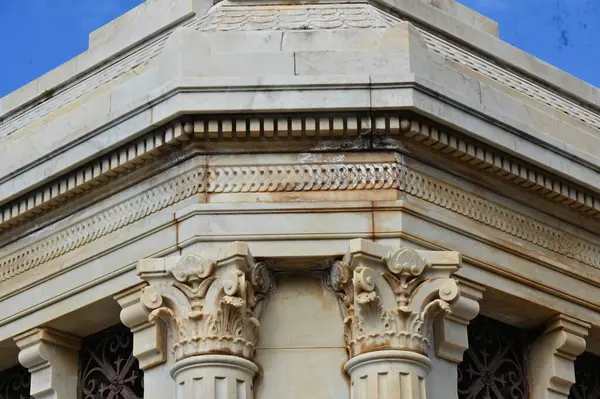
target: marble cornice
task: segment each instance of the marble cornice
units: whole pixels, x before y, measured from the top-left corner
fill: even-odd
[[[206,117],[185,117],[158,128],[34,190],[0,206],[0,234],[6,233],[15,227],[34,221],[49,212],[69,205],[71,201],[112,181],[126,179],[131,172],[162,158],[185,146],[195,153],[218,153],[232,151],[228,144],[235,141],[237,147],[233,151],[269,151],[273,143],[280,143],[282,152],[289,145],[300,145],[311,151],[353,151],[371,148],[402,150],[402,146],[377,143],[383,137],[395,138],[400,144],[407,141],[443,155],[454,162],[458,162],[478,173],[484,173],[492,179],[497,179],[533,193],[544,201],[551,201],[569,210],[594,220],[600,219],[600,197],[586,189],[473,139],[409,114],[398,112],[374,114],[370,117],[363,113],[241,115]],[[222,188],[214,181],[208,192],[237,192],[282,191],[278,188],[236,186],[230,181],[230,188]],[[233,168],[229,179],[237,178]],[[322,190],[318,184],[309,190]],[[242,184],[245,177],[238,177]]]
[[[74,199],[84,194],[99,188],[109,182],[117,180],[146,165],[162,158],[174,148],[178,147],[190,138],[183,131],[183,122],[175,122],[163,128],[153,130],[140,138],[118,148],[85,164],[80,167],[57,178],[44,185],[0,206],[0,234],[27,221],[33,220],[52,210],[66,205]]]
[[[390,108],[409,108],[462,129],[507,151],[511,151],[515,145],[526,146],[530,151],[522,156],[532,162],[546,164],[556,173],[568,174],[579,184],[596,187],[600,176],[596,157],[590,152],[582,151],[582,146],[593,149],[596,141],[595,135],[587,135],[582,142],[566,151],[564,143],[557,141],[555,130],[539,132],[535,118],[548,118],[547,114],[502,94],[514,110],[523,109],[536,116],[521,125],[519,121],[507,119],[492,106],[471,100],[482,95],[480,84],[471,78],[467,85],[473,92],[471,97],[466,97],[458,91],[450,91],[419,74],[405,74],[380,77],[365,75],[353,76],[296,76],[290,79],[279,76],[257,79],[248,77],[244,78],[193,79],[183,78],[170,81],[137,101],[132,102],[117,112],[104,115],[85,124],[92,132],[80,129],[71,135],[68,129],[57,132],[57,141],[65,144],[59,147],[47,147],[45,134],[54,134],[53,128],[35,130],[30,137],[31,141],[40,139],[42,149],[28,158],[17,155],[29,150],[15,137],[15,151],[11,153],[8,149],[12,139],[4,140],[6,157],[0,164],[0,168],[7,171],[0,179],[0,203],[5,203],[25,194],[40,182],[45,182],[88,161],[102,151],[133,139],[150,127],[163,125],[181,114],[181,104],[187,103],[198,112],[209,114],[220,113],[229,106],[242,112],[261,114],[278,112],[292,105],[295,110],[309,113],[320,112],[334,102],[339,109],[356,110],[366,113],[377,113]],[[583,132],[563,120],[553,119],[560,128],[573,129],[574,137]],[[272,93],[286,102],[275,109],[270,99]],[[32,205],[21,201],[16,210],[17,215]],[[439,73],[450,73],[445,79],[456,78],[447,67]],[[463,116],[456,120],[463,109],[469,113],[467,121]],[[87,111],[83,110],[75,119],[86,116]],[[106,105],[104,96],[98,106]],[[227,97],[227,105],[223,105],[224,93]],[[454,107],[452,112],[447,112],[446,106]],[[430,99],[433,104],[422,105]],[[7,216],[16,212],[13,208]],[[386,100],[391,93],[391,102]],[[490,118],[495,122],[488,125]],[[257,91],[265,91],[257,96]],[[251,101],[251,109],[246,108]]]
[[[242,148],[248,149],[248,143],[262,142],[266,139],[272,142],[306,140],[310,142],[326,140],[357,139],[360,134],[369,132],[371,125],[371,119],[357,112],[357,114],[317,115],[288,115],[256,116],[246,115],[214,119],[206,118],[184,118],[152,131],[135,140],[120,147],[50,182],[0,206],[0,234],[27,221],[32,221],[51,210],[65,206],[72,200],[107,183],[124,177],[133,171],[158,159],[187,143],[192,146],[197,144],[239,141]],[[195,151],[201,153],[220,153],[218,148],[204,148],[200,146]],[[354,141],[344,144],[337,144],[336,148],[356,149]],[[328,145],[322,143],[321,151],[328,149]]]
[[[591,106],[574,98],[564,95],[554,88],[536,80],[513,69],[504,67],[500,64],[480,53],[475,52],[443,36],[434,33],[426,29],[420,28],[419,30],[427,44],[429,49],[454,62],[520,93],[549,107],[573,118],[595,129],[600,129],[600,112],[597,106]]]
[[[519,213],[488,200],[472,194],[415,170],[403,166],[399,171],[399,190],[413,196],[507,234],[513,237],[589,266],[600,270],[600,245],[577,235],[557,228],[541,222],[524,214]]]
[[[544,199],[554,201],[582,214],[600,218],[600,196],[545,171],[541,168],[532,165],[504,152],[495,149],[483,143],[455,132],[450,129],[438,126],[423,119],[396,115],[374,117],[374,131],[380,134],[393,136],[402,135],[409,140],[461,163],[475,170],[487,173],[491,178],[500,179],[518,187],[534,192]]]

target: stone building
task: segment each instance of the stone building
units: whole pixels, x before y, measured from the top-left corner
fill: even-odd
[[[150,0],[91,34],[88,51],[0,100],[0,398],[77,399],[113,398],[242,399],[307,398],[400,399],[600,399],[600,91],[499,40],[496,23],[451,0],[311,0],[300,2],[261,0]]]

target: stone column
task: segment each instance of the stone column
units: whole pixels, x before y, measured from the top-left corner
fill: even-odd
[[[574,360],[585,351],[586,343],[585,339],[591,326],[590,324],[565,315],[556,315],[548,324],[546,329],[538,338],[531,347],[528,358],[529,380],[531,399],[567,399],[572,385],[575,381]]]
[[[79,338],[66,333],[48,328],[36,328],[13,338],[20,349],[18,358],[20,363],[31,372],[31,382],[30,395],[36,399],[54,399],[77,398],[78,354],[81,343]]]
[[[466,345],[466,323],[478,313],[478,306],[474,306],[470,297],[461,298],[458,282],[450,276],[460,267],[460,253],[448,251],[421,251],[408,248],[393,249],[360,239],[351,241],[347,252],[342,261],[335,262],[330,271],[329,284],[338,294],[345,311],[345,337],[350,358],[344,367],[351,380],[351,399],[427,399],[426,379],[433,365],[427,355],[433,340],[435,320],[452,314],[452,307],[458,311],[456,317],[438,325],[440,352],[452,358],[461,357]]]
[[[165,322],[174,340],[173,348],[175,360],[170,372],[177,385],[177,399],[209,398],[214,399],[245,399],[253,397],[253,380],[258,368],[253,362],[259,327],[258,314],[264,298],[273,285],[271,274],[264,263],[256,263],[245,244],[236,242],[231,244],[222,256],[215,261],[198,254],[187,254],[183,256],[142,260],[139,264],[139,274],[149,285],[142,290],[141,301],[143,307],[149,311],[150,322],[160,319]]]

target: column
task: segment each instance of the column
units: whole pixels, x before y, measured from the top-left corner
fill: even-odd
[[[248,399],[253,397],[253,380],[259,368],[252,362],[258,338],[259,324],[258,317],[266,296],[273,286],[272,276],[264,263],[256,262],[250,253],[246,244],[234,242],[216,259],[209,259],[200,254],[187,254],[183,256],[141,260],[138,267],[140,277],[149,284],[142,291],[140,299],[142,305],[149,313],[149,321],[163,320],[174,339],[173,349],[175,358],[170,373],[176,384],[177,399],[209,398],[214,399]]]
[[[335,262],[330,270],[329,285],[336,291],[345,311],[345,338],[350,359],[343,368],[351,378],[351,399],[427,399],[427,377],[433,366],[428,354],[434,338],[434,325],[439,331],[439,352],[453,359],[462,358],[462,352],[466,347],[466,323],[478,313],[478,305],[472,303],[477,296],[461,297],[459,285],[452,275],[460,266],[460,254],[452,251],[421,251],[408,248],[393,249],[365,240],[360,239],[351,241],[347,252],[342,261]],[[456,312],[455,318],[435,324],[436,320],[453,314],[453,308]]]
[[[560,314],[551,319],[545,330],[532,345],[528,356],[529,382],[532,399],[567,399],[569,395],[571,386],[575,381],[574,360],[585,351],[586,343],[585,339],[591,326],[590,324],[568,316]]]
[[[78,354],[81,343],[79,338],[69,334],[48,328],[36,328],[13,338],[20,349],[18,357],[20,363],[31,372],[31,382],[30,395],[36,399],[54,399],[77,398]]]

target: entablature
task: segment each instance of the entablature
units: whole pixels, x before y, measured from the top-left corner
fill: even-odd
[[[600,242],[596,236],[497,194],[492,193],[408,156],[394,151],[270,153],[194,155],[144,180],[145,166],[131,173],[138,174],[139,182],[18,240],[3,246],[4,255],[0,259],[0,300],[10,316],[0,321],[0,333],[3,325],[16,328],[15,320],[30,320],[32,312],[64,302],[98,285],[118,280],[118,290],[127,288],[133,264],[142,257],[167,255],[233,240],[250,241],[257,257],[299,258],[310,252],[312,258],[331,259],[346,240],[354,238],[373,239],[383,243],[406,241],[425,249],[456,249],[462,253],[466,264],[460,273],[463,277],[497,289],[496,282],[503,281],[512,296],[527,298],[545,308],[567,313],[573,312],[583,319],[593,321],[600,309],[594,293],[600,285],[598,277]],[[27,296],[33,290],[41,290],[51,299],[40,301],[39,296]],[[73,299],[74,309],[83,305]]]
[[[4,244],[55,220],[65,217],[67,213],[136,182],[171,165],[198,154],[214,156],[224,154],[302,152],[339,152],[392,151],[405,154],[485,186],[492,191],[503,193],[505,189],[512,189],[516,199],[537,209],[542,203],[544,211],[570,223],[576,218],[576,226],[595,232],[600,214],[600,197],[593,191],[509,154],[438,123],[409,112],[388,112],[376,113],[359,112],[345,113],[248,114],[181,117],[85,164],[76,169],[0,206],[0,230],[6,238],[0,237],[0,242]],[[228,184],[236,186],[227,188],[212,180],[223,178],[222,170],[208,170],[210,185],[204,189],[208,194],[221,191],[240,192],[283,191],[280,187],[245,187],[246,177],[230,173]],[[390,184],[395,184],[396,176],[389,175]],[[258,165],[256,171],[247,171],[251,176],[262,167]]]

